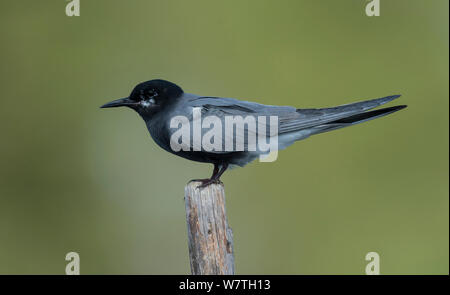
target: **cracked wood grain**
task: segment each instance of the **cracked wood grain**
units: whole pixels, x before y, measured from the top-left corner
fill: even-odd
[[[213,184],[201,189],[198,189],[199,182],[189,182],[185,188],[185,201],[189,251],[191,272],[194,275],[227,275],[234,274],[234,261],[233,240],[232,231],[228,224],[225,205],[225,194],[223,184]]]

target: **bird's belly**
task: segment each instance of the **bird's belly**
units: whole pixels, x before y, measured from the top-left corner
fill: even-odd
[[[181,150],[179,151],[175,151],[171,148],[170,141],[170,134],[168,130],[166,130],[164,125],[155,123],[157,124],[147,124],[148,130],[152,138],[157,145],[166,151],[173,154],[186,159],[199,162],[211,163],[224,162],[220,161],[219,154],[209,153],[202,151],[185,151]]]
[[[243,166],[256,158],[255,153],[247,151],[214,152],[185,150],[174,151],[171,146],[170,139],[172,133],[167,127],[162,119],[156,117],[148,123],[147,121],[147,128],[152,138],[159,147],[170,153],[189,160],[206,163],[226,163],[234,165]]]

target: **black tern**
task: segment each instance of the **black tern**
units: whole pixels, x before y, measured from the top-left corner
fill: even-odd
[[[401,96],[395,95],[327,108],[318,108],[298,109],[294,107],[266,105],[229,98],[203,96],[186,93],[176,84],[163,80],[156,79],[138,84],[128,97],[120,99],[104,104],[101,108],[128,107],[136,111],[144,120],[152,138],[163,149],[178,156],[195,161],[214,164],[213,175],[207,179],[199,179],[202,188],[212,183],[220,183],[220,176],[231,166],[243,166],[261,156],[267,155],[267,149],[256,148],[253,143],[253,150],[249,141],[250,135],[267,135],[271,138],[275,136],[269,132],[272,125],[276,126],[277,150],[281,150],[297,141],[313,135],[354,125],[390,114],[406,107],[406,105],[400,105],[381,109],[371,110]],[[216,149],[207,148],[201,145],[196,147],[195,142],[191,137],[191,133],[195,133],[195,126],[189,126],[185,131],[189,134],[184,143],[180,144],[177,138],[174,143],[173,134],[180,131],[175,128],[181,123],[196,124],[195,113],[196,109],[203,118],[212,118],[220,121],[217,131],[222,131],[227,124],[226,117],[234,118],[239,117],[263,118],[262,123],[249,120],[233,121],[232,131],[238,134],[232,143],[233,148],[237,145],[238,137],[248,135],[240,149],[223,149],[229,136],[221,134],[210,136],[209,139],[214,138]],[[206,131],[204,125],[196,125],[201,127],[202,137]]]

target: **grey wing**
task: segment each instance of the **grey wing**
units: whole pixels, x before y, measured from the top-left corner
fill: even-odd
[[[381,98],[374,99],[328,108],[306,109],[298,109],[288,106],[280,106],[266,105],[229,98],[209,97],[196,97],[189,100],[189,105],[193,106],[202,107],[212,112],[217,112],[221,114],[238,115],[244,116],[247,115],[265,115],[278,116],[280,121],[280,133],[290,132],[312,127],[361,113],[389,102],[401,96],[399,95],[394,95]]]
[[[188,99],[188,104],[193,107],[202,107],[209,110],[214,111],[218,111],[223,114],[244,116],[249,115],[262,115],[282,116],[288,114],[295,114],[296,108],[288,106],[280,106],[266,105],[253,102],[239,100],[231,98],[211,97],[206,97],[196,96]]]
[[[265,135],[270,134],[270,119],[264,121],[258,120],[258,117],[279,116],[285,116],[289,113],[295,115],[296,108],[285,106],[271,106],[229,98],[209,97],[204,97],[189,95],[186,100],[186,106],[190,108],[200,108],[201,112],[202,120],[209,116],[213,116],[217,118],[221,121],[222,129],[222,134],[221,138],[223,142],[222,151],[214,150],[213,153],[226,153],[230,151],[225,149],[225,142],[231,142],[236,147],[238,143],[241,143],[244,151],[249,151],[249,137],[257,138],[259,133],[263,130]],[[227,116],[234,118],[238,116],[242,117],[243,119],[248,118],[253,119],[254,125],[244,124],[234,124],[235,129],[231,136],[225,129]],[[192,115],[189,119],[192,124],[195,120]],[[203,133],[209,130],[202,130]]]
[[[306,109],[298,109],[288,106],[279,106],[265,105],[252,102],[238,100],[230,98],[208,97],[204,97],[192,95],[186,102],[191,107],[201,107],[203,116],[213,115],[219,117],[222,121],[227,115],[236,116],[274,116],[278,117],[277,123],[278,133],[277,131],[279,149],[283,149],[296,141],[309,137],[311,135],[348,126],[387,114],[404,107],[402,106],[380,110],[372,112],[367,111],[391,101],[399,97],[399,95],[390,96],[328,108]],[[241,135],[254,132],[253,130],[248,130],[247,125],[244,125]],[[267,135],[270,125],[269,120],[266,120],[264,129]],[[258,136],[261,124],[258,122],[255,136]],[[245,138],[237,138],[234,140],[241,140],[245,141]],[[225,136],[223,140],[228,140]]]

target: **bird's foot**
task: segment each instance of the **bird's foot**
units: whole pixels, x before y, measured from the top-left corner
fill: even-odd
[[[206,181],[202,181],[202,184],[196,187],[199,189],[205,188],[206,187],[212,184],[221,184],[223,183],[219,180],[221,179],[207,179]]]
[[[200,182],[202,183],[198,186],[196,187],[199,189],[204,188],[210,185],[211,184],[223,184],[220,180],[220,179],[211,178],[209,179],[196,179],[189,181],[192,182]]]
[[[205,179],[193,179],[189,181],[189,183],[194,182],[199,182],[203,183],[210,180],[211,179],[207,178]]]

